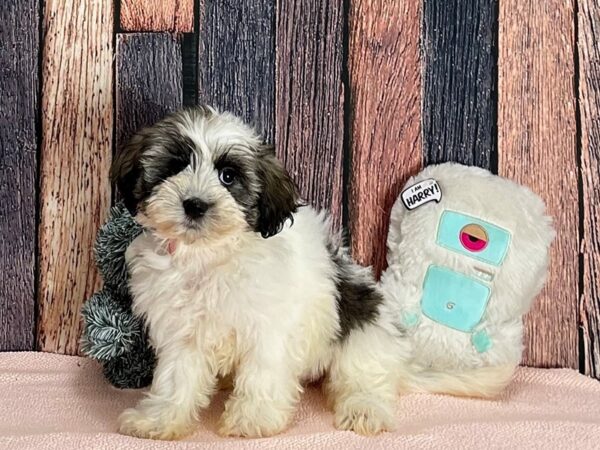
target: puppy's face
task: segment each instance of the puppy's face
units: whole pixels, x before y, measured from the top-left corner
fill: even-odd
[[[298,198],[294,184],[275,156],[273,148],[262,144],[251,129],[234,116],[204,107],[181,111],[170,116],[153,126],[139,131],[116,157],[111,172],[112,179],[118,186],[127,207],[142,225],[153,230],[162,238],[182,240],[187,243],[200,241],[207,245],[243,232],[259,232],[265,238],[277,234],[296,210]]]

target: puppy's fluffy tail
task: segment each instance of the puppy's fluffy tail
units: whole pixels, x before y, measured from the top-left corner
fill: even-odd
[[[510,382],[516,366],[511,364],[498,366],[469,369],[457,372],[422,371],[415,373],[407,370],[402,376],[400,382],[403,392],[415,392],[445,394],[470,397],[492,398],[498,396]]]

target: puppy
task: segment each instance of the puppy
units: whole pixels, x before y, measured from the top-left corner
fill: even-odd
[[[179,112],[136,134],[113,162],[112,175],[128,208],[146,230],[126,250],[134,312],[145,319],[158,360],[149,394],[134,408],[126,410],[120,417],[120,432],[134,436],[159,439],[176,439],[192,432],[200,409],[208,407],[219,378],[233,375],[233,387],[218,428],[222,435],[256,437],[280,433],[291,421],[305,382],[327,375],[326,385],[338,427],[370,435],[392,427],[392,410],[396,384],[393,365],[397,352],[389,335],[397,332],[381,320],[383,299],[369,270],[352,263],[338,236],[331,233],[328,218],[307,206],[300,206],[294,183],[275,156],[273,147],[264,145],[252,129],[231,114],[220,113],[206,106]]]

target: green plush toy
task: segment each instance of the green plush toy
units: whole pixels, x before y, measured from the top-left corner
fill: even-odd
[[[101,362],[107,379],[115,386],[121,388],[140,388],[150,384],[155,364],[155,354],[149,343],[142,320],[134,316],[131,309],[131,300],[127,283],[128,275],[125,259],[125,252],[130,243],[142,232],[141,226],[135,222],[123,204],[118,204],[112,208],[108,221],[98,231],[95,246],[95,260],[104,282],[104,288],[95,294],[83,305],[82,312],[84,327],[82,341],[82,350],[84,354]]]

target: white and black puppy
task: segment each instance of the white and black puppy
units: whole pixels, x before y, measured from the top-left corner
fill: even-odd
[[[353,263],[336,235],[331,234],[328,219],[307,206],[300,206],[294,184],[276,157],[272,147],[264,145],[252,129],[230,114],[203,107],[181,111],[136,134],[114,161],[112,175],[129,209],[147,230],[130,245],[127,255],[134,312],[145,319],[158,360],[150,392],[135,408],[126,410],[120,417],[121,433],[157,439],[174,439],[192,432],[199,410],[208,406],[220,376],[234,375],[233,391],[226,404],[219,430],[223,435],[266,436],[280,432],[290,423],[304,383],[327,374],[327,386],[339,427],[369,434],[391,427],[395,382],[385,355],[390,339],[385,327],[378,325],[382,298],[369,271]]]

